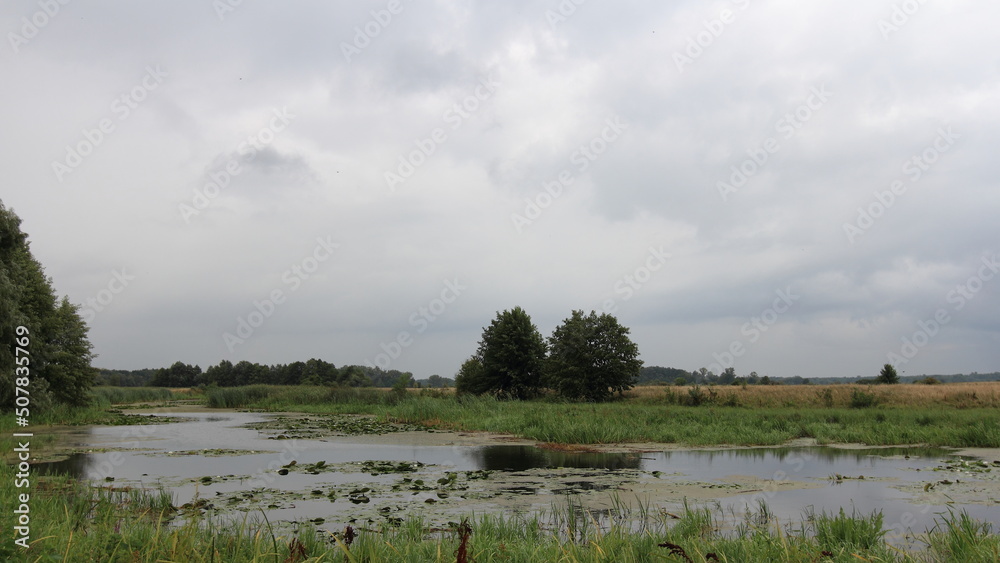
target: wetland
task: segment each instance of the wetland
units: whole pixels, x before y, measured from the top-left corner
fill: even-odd
[[[972,554],[999,548],[993,531],[1000,523],[1000,449],[920,444],[822,443],[814,437],[792,437],[779,444],[727,443],[708,445],[644,440],[582,443],[533,439],[532,433],[467,428],[460,417],[443,418],[440,403],[455,402],[453,398],[412,397],[397,404],[304,406],[269,411],[208,408],[188,402],[116,406],[114,423],[48,427],[49,442],[31,467],[44,491],[73,490],[93,507],[109,502],[108,521],[100,525],[95,507],[77,517],[75,528],[85,521],[91,529],[76,538],[128,543],[126,527],[155,534],[148,561],[167,553],[201,553],[192,560],[209,560],[225,554],[211,538],[228,538],[232,556],[242,560],[339,560],[453,560],[464,541],[477,548],[476,560],[530,560],[573,552],[569,560],[600,560],[600,551],[616,545],[624,560],[645,560],[651,552],[670,560],[742,560],[731,553],[761,558],[780,546],[782,560],[850,560],[855,555],[881,560],[948,561],[965,543]],[[562,408],[573,421],[592,406],[536,404],[536,412]],[[599,407],[656,411],[655,407],[627,403]],[[851,422],[840,411],[825,411],[825,419]],[[689,409],[669,415],[694,417],[707,411]],[[130,551],[136,560],[147,560],[141,547]],[[883,423],[901,415],[886,408]],[[411,555],[398,559],[386,555],[394,550]],[[721,416],[754,415],[729,409]],[[949,411],[923,415],[946,420]],[[966,530],[965,540],[948,536]],[[505,410],[517,417],[518,405]],[[857,543],[865,532],[872,541]]]

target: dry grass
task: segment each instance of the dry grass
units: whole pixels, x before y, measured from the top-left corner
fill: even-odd
[[[1000,382],[976,382],[929,385],[921,384],[869,385],[805,385],[702,386],[701,390],[707,394],[714,393],[713,401],[723,405],[730,396],[741,406],[754,407],[845,407],[850,405],[852,395],[856,390],[874,394],[879,400],[879,404],[892,407],[1000,408]],[[641,402],[661,400],[669,392],[686,395],[693,386],[642,386],[625,393],[625,397]]]

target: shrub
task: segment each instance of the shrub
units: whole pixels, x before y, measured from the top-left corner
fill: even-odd
[[[822,405],[828,408],[833,407],[834,400],[832,390],[833,389],[827,388],[821,391],[817,392],[817,396]]]
[[[851,408],[868,408],[876,406],[880,401],[876,394],[872,392],[866,392],[859,389],[853,389],[851,394],[850,405]]]
[[[687,403],[691,406],[698,406],[707,400],[707,396],[702,390],[701,385],[694,385],[692,388],[688,389],[688,398]]]

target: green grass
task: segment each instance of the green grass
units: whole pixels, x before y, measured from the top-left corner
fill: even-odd
[[[427,393],[398,397],[384,390],[313,387],[254,386],[208,390],[209,406],[242,407],[274,411],[374,414],[386,421],[401,422],[454,430],[508,433],[539,441],[573,444],[605,444],[629,442],[655,442],[694,445],[779,445],[796,438],[814,438],[820,443],[859,443],[869,445],[900,445],[919,444],[960,447],[1000,447],[1000,413],[997,409],[936,407],[907,408],[897,407],[861,408],[791,407],[753,408],[734,406],[683,406],[662,402],[628,400],[605,403],[587,403],[548,401],[499,401],[489,397],[459,397]]]
[[[291,407],[313,406],[330,404],[349,405],[387,405],[399,402],[400,398],[385,390],[370,388],[347,388],[316,386],[294,386],[252,385],[240,387],[214,387],[206,390],[207,405],[212,408],[240,408],[251,407],[257,409],[276,411]]]
[[[166,388],[144,387],[96,387],[90,392],[94,403],[99,406],[115,405],[145,402],[163,402],[183,398],[184,395],[177,394]]]

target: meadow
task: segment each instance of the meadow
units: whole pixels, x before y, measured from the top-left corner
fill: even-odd
[[[608,444],[654,442],[699,446],[716,445],[777,445],[799,438],[814,438],[819,444],[852,443],[876,446],[921,444],[958,447],[1000,447],[1000,382],[968,384],[871,386],[813,386],[641,387],[628,392],[618,400],[606,403],[569,402],[549,397],[528,401],[502,401],[489,397],[456,396],[447,390],[411,390],[404,394],[378,389],[259,386],[209,389],[205,398],[210,407],[315,413],[370,414],[388,422],[406,423],[447,430],[505,433],[539,441],[568,444]]]

